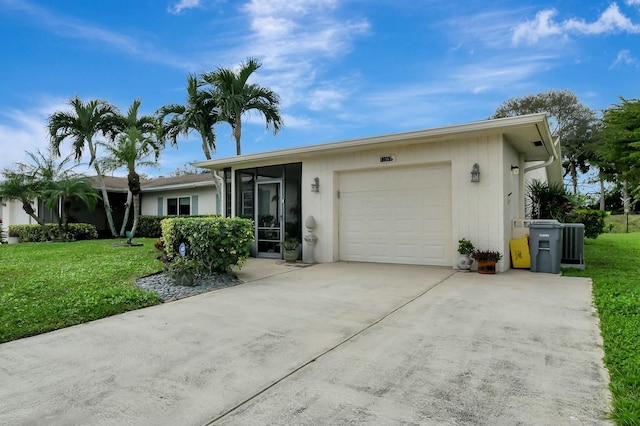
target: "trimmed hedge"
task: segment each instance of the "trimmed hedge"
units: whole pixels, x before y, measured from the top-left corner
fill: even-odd
[[[9,225],[9,236],[18,238],[20,242],[43,242],[49,240],[49,234],[57,238],[58,234],[58,225],[54,224],[45,224],[46,230],[40,225],[36,224],[30,224],[26,225]],[[68,223],[69,231],[65,234],[65,239],[70,240],[89,240],[98,238],[98,234],[95,226],[91,224],[81,223]]]
[[[140,215],[138,219],[138,223],[136,231],[136,237],[145,238],[160,238],[162,235],[162,229],[161,224],[162,220],[170,218],[176,218],[181,216],[161,216],[145,215]],[[213,217],[216,215],[197,215],[195,216],[182,216],[183,217],[201,218],[202,217]]]
[[[254,226],[251,220],[239,218],[226,218],[218,216],[201,218],[189,217],[164,219],[161,224],[165,250],[167,257],[170,261],[180,255],[178,252],[180,244],[184,243],[186,247],[186,257],[202,262],[204,268],[210,272],[228,272],[233,265],[241,267],[249,256],[251,244],[254,238]]]
[[[594,239],[604,232],[605,224],[604,220],[608,213],[604,211],[584,209],[575,209],[566,217],[565,222],[574,223],[583,223],[585,226],[585,237]]]

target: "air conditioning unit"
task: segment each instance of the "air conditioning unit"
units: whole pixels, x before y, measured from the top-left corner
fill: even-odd
[[[585,268],[584,257],[584,224],[580,223],[564,223],[562,230],[562,243],[561,266],[583,269]]]

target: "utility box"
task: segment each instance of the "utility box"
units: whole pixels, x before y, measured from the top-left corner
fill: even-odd
[[[562,224],[554,220],[541,220],[532,222],[529,227],[530,235],[530,247],[531,269],[532,272],[560,273],[561,258],[562,252]]]

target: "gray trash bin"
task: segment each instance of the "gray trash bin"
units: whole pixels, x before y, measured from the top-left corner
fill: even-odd
[[[532,222],[529,227],[530,237],[531,272],[560,273],[560,269],[562,250],[562,224],[554,220],[541,220]]]

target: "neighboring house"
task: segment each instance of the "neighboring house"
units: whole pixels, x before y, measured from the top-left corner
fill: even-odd
[[[545,114],[532,115],[468,123],[425,130],[286,149],[199,162],[193,165],[224,174],[223,210],[228,217],[246,217],[256,220],[254,255],[261,257],[280,257],[280,244],[285,235],[305,237],[310,233],[302,226],[312,215],[316,224],[313,232],[318,240],[312,247],[307,241],[303,245],[303,256],[312,252],[317,262],[354,261],[426,265],[454,267],[457,260],[457,241],[462,238],[470,239],[478,249],[498,250],[506,255],[497,267],[502,271],[509,268],[509,242],[513,235],[513,221],[525,218],[525,182],[531,175],[554,182],[562,182],[562,176],[559,147],[552,139]],[[476,164],[479,172],[477,182],[472,176]]]
[[[221,201],[217,193],[213,174],[193,174],[174,177],[141,181],[141,214],[146,215],[190,215],[217,214],[221,213]]]
[[[221,202],[218,195],[213,174],[201,174],[185,175],[177,177],[159,178],[141,181],[141,215],[190,215],[215,214],[221,212]],[[126,208],[128,185],[126,177],[104,176],[116,229],[120,230]],[[72,222],[78,222],[94,224],[100,235],[106,237],[110,236],[104,206],[101,199],[94,210],[89,210],[83,205],[79,204],[72,207]],[[0,208],[0,217],[6,232],[9,225],[34,223],[35,221],[24,213],[20,202],[3,202]],[[40,202],[36,209],[39,216],[47,222],[55,222],[53,213]],[[100,192],[100,188],[97,178],[92,176],[93,186]],[[133,215],[131,211],[130,222]]]

